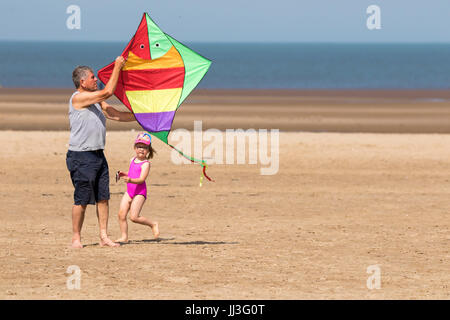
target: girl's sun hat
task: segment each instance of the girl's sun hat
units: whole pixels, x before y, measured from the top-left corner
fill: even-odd
[[[148,133],[142,132],[140,133],[139,133],[135,141],[135,144],[140,143],[142,143],[146,145],[150,145],[151,143],[151,137]]]

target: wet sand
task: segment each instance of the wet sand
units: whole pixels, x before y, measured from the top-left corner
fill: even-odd
[[[192,129],[192,120],[203,120],[203,128],[280,128],[279,169],[275,175],[261,175],[262,164],[216,164],[209,166],[208,173],[216,182],[205,182],[199,187],[200,167],[196,165],[177,165],[172,162],[170,149],[155,139],[154,146],[157,151],[148,180],[149,197],[141,215],[160,222],[160,241],[154,240],[150,229],[129,222],[130,243],[117,248],[100,247],[95,207],[88,206],[82,236],[85,247],[80,250],[70,249],[73,190],[65,163],[68,138],[67,105],[64,101],[71,91],[28,92],[1,88],[0,93],[0,197],[2,205],[0,231],[0,299],[448,299],[450,279],[448,271],[450,235],[449,205],[450,181],[450,143],[447,92],[333,92],[196,92],[176,115],[177,126]],[[109,162],[111,182],[109,233],[113,239],[120,237],[117,216],[119,203],[126,186],[113,180],[115,170],[125,170],[133,153],[131,143],[139,126],[123,127],[109,123],[105,154]],[[68,290],[66,269],[73,264],[81,269],[81,290]],[[378,266],[381,273],[381,289],[367,288],[369,266]]]
[[[177,112],[173,125],[173,129],[180,128],[193,129],[194,120],[202,120],[203,129],[216,128],[222,130],[230,128],[274,128],[283,131],[332,132],[413,133],[450,133],[450,90],[420,90],[416,91],[370,90],[363,91],[347,90],[334,91],[327,90],[196,90],[186,100]],[[14,89],[0,88],[0,130],[69,130],[67,113],[68,101],[73,89]],[[135,123],[126,123],[108,122],[108,130],[139,130],[139,125]],[[127,110],[115,97],[107,101],[120,110]]]

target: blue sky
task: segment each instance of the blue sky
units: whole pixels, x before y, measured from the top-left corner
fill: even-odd
[[[104,0],[50,0],[30,1],[16,0],[0,2],[0,40],[54,40],[77,41],[128,41],[137,28],[143,12],[149,12],[154,21],[167,33],[181,41],[194,42],[321,42],[450,42],[450,0],[433,0],[429,2],[421,0],[312,0],[308,1],[296,0],[228,0],[224,1],[204,0],[139,1],[135,0],[120,1]],[[378,5],[381,10],[381,30],[369,30],[366,25],[367,16],[366,10],[369,5]],[[81,29],[70,30],[65,26],[69,15],[65,11],[70,4],[80,6]]]

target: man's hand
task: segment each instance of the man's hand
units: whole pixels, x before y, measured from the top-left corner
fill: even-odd
[[[119,111],[105,102],[100,102],[101,107],[104,114],[107,119],[123,122],[127,122],[136,121],[136,119],[133,113],[132,112],[124,111]]]
[[[121,69],[122,69],[126,62],[126,58],[125,60],[122,56],[118,56],[115,61],[115,67]]]

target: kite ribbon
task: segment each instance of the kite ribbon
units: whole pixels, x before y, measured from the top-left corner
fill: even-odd
[[[202,176],[200,177],[200,181],[199,186],[202,187],[203,177],[206,177],[209,181],[216,182],[210,178],[206,173],[206,171],[207,165],[205,160],[199,160],[195,158],[189,156],[185,154],[181,151],[170,144],[167,144],[176,151],[182,156],[194,163],[197,163],[201,165],[203,169],[202,170]]]

